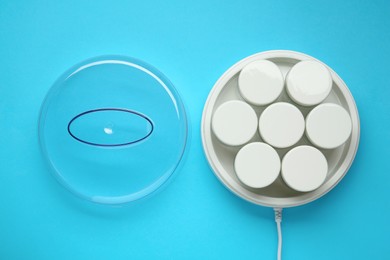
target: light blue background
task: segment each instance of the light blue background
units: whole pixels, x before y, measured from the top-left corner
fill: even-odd
[[[199,128],[203,106],[209,92],[215,82],[224,71],[240,59],[257,52],[273,49],[290,49],[307,53],[327,63],[344,79],[356,99],[361,118],[361,140],[359,150],[352,168],[340,184],[326,196],[308,205],[285,210],[283,222],[284,244],[284,259],[389,259],[390,207],[389,129],[390,97],[389,64],[390,54],[390,2],[386,1],[101,1],[30,1],[0,0],[0,259],[276,259],[276,233],[272,210],[250,204],[236,197],[223,187],[211,172],[202,151]],[[191,121],[192,136],[190,141],[188,157],[172,183],[156,196],[131,207],[105,207],[83,202],[62,188],[49,173],[40,154],[37,137],[37,120],[41,103],[50,86],[59,75],[72,65],[87,58],[103,54],[116,54],[133,56],[155,65],[174,83],[185,101]]]

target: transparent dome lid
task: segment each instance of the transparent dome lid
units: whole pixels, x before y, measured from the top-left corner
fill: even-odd
[[[131,58],[119,56],[103,56],[84,61],[74,66],[64,73],[52,86],[42,106],[39,121],[39,140],[44,155],[60,183],[77,195],[90,201],[107,204],[118,204],[137,200],[153,192],[166,182],[176,169],[183,155],[186,146],[188,126],[184,106],[176,90],[167,78],[153,67],[141,61]]]

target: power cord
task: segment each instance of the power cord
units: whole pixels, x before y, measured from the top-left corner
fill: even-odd
[[[282,208],[274,208],[275,216],[275,221],[277,226],[278,238],[278,245],[277,256],[277,260],[281,260],[282,248],[282,232],[281,228],[282,216]]]

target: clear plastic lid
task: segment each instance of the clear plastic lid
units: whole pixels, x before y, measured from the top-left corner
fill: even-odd
[[[143,198],[157,189],[168,180],[175,170],[183,155],[186,146],[188,127],[184,106],[176,90],[167,78],[154,68],[140,60],[119,56],[103,56],[84,61],[72,67],[57,80],[48,93],[42,106],[39,121],[39,137],[41,148],[57,179],[72,192],[90,201],[107,204],[116,204],[128,202]]]

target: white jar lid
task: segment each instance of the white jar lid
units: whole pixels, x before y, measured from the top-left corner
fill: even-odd
[[[289,147],[293,145],[299,141],[303,134],[305,125],[304,118],[300,110],[293,105],[288,103],[283,102],[279,102],[271,105],[264,110],[260,117],[259,124],[259,129],[261,136],[264,140],[264,141],[277,148],[284,148]]]
[[[251,106],[246,103],[241,101],[233,100],[224,103],[215,110],[212,120],[212,129],[217,138],[223,143],[227,145],[234,146],[242,145],[246,143],[255,135],[257,128],[257,116],[254,110]]]
[[[309,106],[316,105],[322,102],[329,94],[331,90],[332,86],[332,77],[328,69],[324,65],[319,62],[311,60],[305,60],[307,61],[302,61],[293,66],[286,76],[286,83],[287,91],[290,97],[297,103],[304,106]]]
[[[293,189],[302,192],[307,192],[312,191],[318,188],[322,185],[325,180],[327,175],[328,167],[327,161],[324,155],[317,149],[311,146],[299,146],[289,151],[284,157],[282,161],[282,168],[281,166],[282,177],[286,184]]]
[[[325,103],[317,106],[309,113],[306,119],[306,134],[310,141],[315,145],[321,148],[328,149],[332,149],[342,145],[346,142],[351,134],[352,128],[352,124],[350,116],[348,112],[342,107],[338,105],[329,103]]]
[[[250,187],[255,188],[262,188],[268,186],[274,182],[278,176],[280,171],[281,164],[279,156],[273,147],[267,144],[259,142],[255,142],[247,145],[240,149],[236,156],[234,164],[235,171],[237,175],[241,182]]]
[[[266,105],[274,101],[278,98],[282,91],[284,86],[284,79],[279,67],[272,62],[267,60],[257,60],[246,65],[242,70],[239,75],[238,83],[241,96],[248,102],[252,104],[257,106]]]

